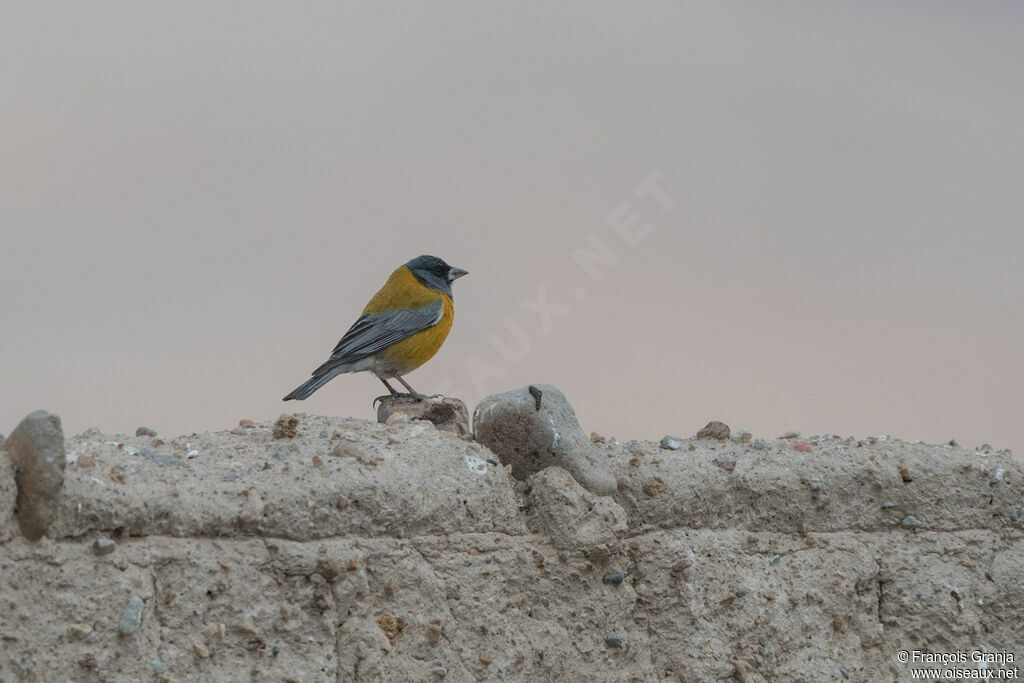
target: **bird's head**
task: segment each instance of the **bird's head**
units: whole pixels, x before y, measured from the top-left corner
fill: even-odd
[[[454,280],[467,274],[466,270],[451,266],[438,257],[427,255],[422,255],[409,261],[405,265],[417,278],[421,283],[430,288],[446,294],[450,297],[452,296],[451,284]]]

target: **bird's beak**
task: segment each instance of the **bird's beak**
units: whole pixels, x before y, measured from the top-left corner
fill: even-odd
[[[449,282],[453,281],[459,278],[468,274],[468,271],[455,267],[449,268],[448,277]]]

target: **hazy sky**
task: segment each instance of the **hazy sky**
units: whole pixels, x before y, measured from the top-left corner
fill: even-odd
[[[148,425],[167,435],[232,427],[240,418],[265,419],[296,410],[371,418],[370,402],[384,387],[371,375],[340,376],[303,404],[279,401],[323,360],[393,268],[420,253],[433,253],[471,272],[455,284],[456,324],[441,353],[407,379],[422,392],[446,388],[474,406],[482,395],[541,381],[558,385],[574,404],[584,428],[622,439],[690,435],[713,418],[770,438],[786,431],[873,435],[1023,449],[1024,303],[1024,5],[1017,2],[697,3],[208,3],[18,3],[0,23],[0,227],[0,433],[38,407],[58,412],[69,435],[93,426],[115,433]],[[596,245],[608,250],[599,281],[571,255]],[[663,194],[636,193],[652,177]]]

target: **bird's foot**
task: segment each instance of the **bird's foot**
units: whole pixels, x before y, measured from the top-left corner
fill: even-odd
[[[375,410],[378,402],[382,402],[387,399],[397,398],[410,398],[418,401],[422,401],[428,398],[433,398],[414,392],[409,393],[395,392],[395,393],[378,396],[373,401],[372,406]]]

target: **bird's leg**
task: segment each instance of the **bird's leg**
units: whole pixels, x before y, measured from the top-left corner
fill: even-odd
[[[427,397],[421,394],[414,389],[400,376],[396,374],[395,377],[403,386],[409,390],[409,395],[416,399],[417,401],[421,401],[427,398]]]
[[[389,384],[385,378],[381,377],[379,378],[389,391],[392,396],[400,394]]]
[[[390,397],[402,396],[404,395],[398,392],[388,383],[386,379],[382,377],[378,377],[390,392],[389,395],[382,395],[375,398],[372,404],[374,408],[379,400],[381,402]]]

